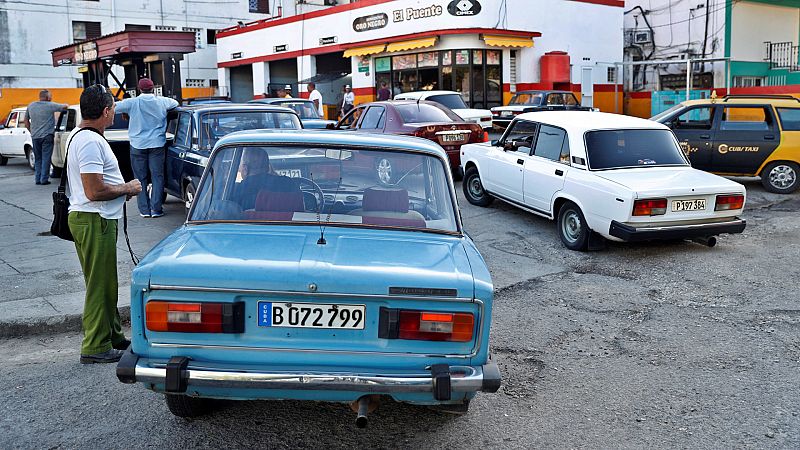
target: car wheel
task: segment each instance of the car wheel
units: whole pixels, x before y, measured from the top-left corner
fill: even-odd
[[[376,173],[379,183],[383,186],[391,186],[393,179],[393,169],[391,161],[387,158],[380,158],[376,163]]]
[[[4,166],[7,165],[8,161],[8,158],[4,156],[0,156],[0,166]]]
[[[798,176],[800,176],[800,167],[797,163],[782,161],[779,161],[768,164],[761,173],[761,178],[762,184],[767,191],[775,193],[787,194],[795,191],[800,186],[798,183]]]
[[[493,202],[494,198],[484,190],[477,168],[471,166],[466,172],[463,180],[462,187],[465,196],[471,204],[484,207],[489,205]]]
[[[183,199],[187,212],[191,207],[196,195],[196,189],[193,183],[189,182],[186,186],[184,190],[184,197]]]
[[[207,413],[210,411],[210,400],[204,398],[192,397],[181,394],[165,394],[166,403],[169,410],[172,414],[178,417],[187,418],[197,417]]]
[[[559,211],[557,225],[560,238],[564,246],[571,250],[583,251],[587,250],[590,231],[582,212],[578,206],[571,202],[566,202]]]
[[[35,170],[35,155],[34,153],[30,147],[26,147],[25,150],[26,157],[29,167],[31,170]]]

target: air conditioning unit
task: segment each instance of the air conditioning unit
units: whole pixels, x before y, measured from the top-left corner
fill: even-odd
[[[653,38],[651,30],[635,30],[633,33],[633,42],[636,44],[645,44],[653,42]]]

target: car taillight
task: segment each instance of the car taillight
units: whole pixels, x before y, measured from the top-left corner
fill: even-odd
[[[666,213],[667,203],[667,199],[644,199],[634,201],[633,216],[647,216],[662,215]]]
[[[469,313],[451,313],[399,310],[398,339],[441,341],[466,342],[471,340],[473,335],[474,321],[473,315]]]
[[[493,111],[495,110],[491,111],[492,115],[495,116],[499,116],[501,115],[500,111]]]
[[[156,301],[148,301],[145,310],[146,328],[151,331],[178,332],[213,333],[240,333],[244,331],[244,303],[240,302],[232,303],[213,303],[209,302],[199,303]]]
[[[744,204],[744,195],[735,194],[733,195],[718,195],[716,198],[715,211],[731,210],[742,209]]]

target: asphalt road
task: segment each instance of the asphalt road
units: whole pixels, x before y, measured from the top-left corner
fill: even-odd
[[[490,208],[476,208],[459,198],[465,225],[490,266],[496,290],[491,346],[505,379],[497,394],[479,394],[466,417],[454,417],[387,401],[371,416],[369,429],[355,429],[353,413],[344,405],[303,402],[264,402],[222,403],[212,415],[191,421],[172,417],[160,396],[141,387],[117,383],[113,365],[81,366],[78,362],[79,335],[67,334],[3,340],[0,349],[0,448],[139,448],[143,447],[264,448],[459,448],[463,447],[522,448],[799,448],[800,444],[800,312],[797,293],[800,276],[800,194],[782,196],[765,193],[756,180],[742,180],[748,188],[747,229],[743,235],[721,237],[715,249],[688,242],[608,245],[605,250],[588,253],[569,252],[560,245],[553,223],[496,201]],[[133,223],[143,233],[166,234],[176,220]],[[166,210],[178,215],[180,205],[172,199]],[[144,241],[132,234],[135,247]],[[0,193],[3,202],[15,201]]]

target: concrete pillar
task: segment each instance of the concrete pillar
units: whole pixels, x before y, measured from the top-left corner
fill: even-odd
[[[218,68],[218,81],[219,89],[218,95],[223,96],[231,96],[230,87],[230,69],[226,68]]]
[[[253,80],[253,98],[263,98],[265,93],[268,94],[268,86],[270,81],[269,62],[257,62],[252,64]]]
[[[305,55],[297,58],[297,69],[298,81],[310,78],[317,74],[316,65],[316,58],[312,55]],[[298,91],[294,96],[308,98],[307,85],[298,83],[297,87]]]

